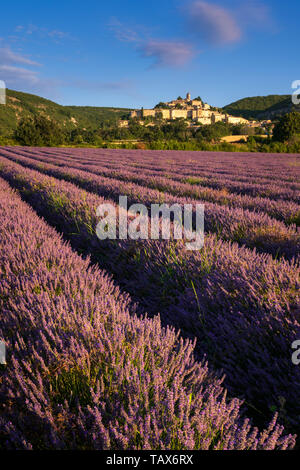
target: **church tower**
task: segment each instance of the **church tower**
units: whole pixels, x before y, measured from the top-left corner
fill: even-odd
[[[187,93],[186,98],[187,101],[191,101],[191,97],[190,93]]]

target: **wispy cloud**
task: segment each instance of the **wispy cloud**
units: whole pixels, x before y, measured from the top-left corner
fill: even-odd
[[[233,13],[230,11],[218,5],[202,1],[195,1],[187,9],[188,22],[191,29],[204,40],[214,44],[220,44],[233,43],[239,41],[242,36],[242,31]]]
[[[195,54],[194,48],[189,42],[176,40],[153,39],[140,25],[137,29],[131,28],[121,22],[117,18],[113,18],[108,25],[110,30],[112,31],[117,39],[122,42],[128,42],[133,44],[135,48],[143,58],[152,59],[154,67],[182,67],[192,59]]]
[[[40,79],[37,72],[35,71],[24,68],[11,65],[0,65],[0,74],[1,80],[5,80],[3,81],[10,86],[25,87],[36,85],[40,83]]]
[[[154,66],[161,67],[181,67],[185,65],[194,57],[195,53],[193,47],[188,43],[176,41],[150,40],[143,44],[140,48],[141,53],[143,57],[148,58],[154,59]]]
[[[261,26],[265,27],[271,23],[271,14],[266,5],[259,0],[236,0],[235,8],[230,8],[210,1],[200,0],[188,0],[181,9],[183,21],[187,28],[187,34],[184,39],[178,38],[170,39],[156,38],[140,25],[133,27],[120,21],[116,18],[112,18],[108,26],[118,40],[122,42],[131,43],[144,59],[152,59],[152,67],[182,67],[189,63],[198,53],[197,47],[201,44],[201,50],[205,43],[217,47],[240,42],[249,30],[256,29]]]
[[[125,80],[113,81],[109,82],[105,81],[79,80],[70,80],[67,85],[69,86],[82,89],[99,91],[104,90],[110,90],[114,91],[119,92],[129,91],[134,89],[135,83],[131,80],[123,79]]]
[[[249,30],[264,27],[264,29],[272,24],[272,16],[270,10],[264,3],[254,0],[244,0],[238,1],[235,8],[227,8],[219,4],[200,0],[196,0],[186,6],[185,12],[189,32],[196,34],[202,41],[218,46],[236,43],[242,40]]]
[[[39,81],[39,74],[37,70],[29,68],[28,67],[36,67],[40,65],[26,56],[19,53],[14,52],[10,47],[6,46],[0,48],[0,75],[1,79],[5,81],[9,86],[29,86],[36,85]],[[27,68],[23,67],[27,66]]]
[[[24,40],[35,37],[39,39],[50,39],[55,42],[59,44],[62,39],[75,39],[67,32],[55,29],[50,29],[32,24],[27,25],[18,25],[14,30],[15,37]]]
[[[39,92],[53,92],[58,85],[58,82],[41,77],[40,72],[40,64],[26,56],[14,51],[8,46],[0,47],[0,79],[4,81],[8,87],[24,90]]]
[[[117,39],[122,42],[141,42],[142,40],[139,33],[135,30],[127,26],[126,26],[122,23],[115,17],[113,17],[108,24],[109,29],[112,31]]]
[[[261,27],[265,28],[269,28],[274,26],[274,21],[272,17],[272,13],[269,6],[259,1],[253,0],[247,0],[240,4],[237,10],[237,15],[241,24],[246,28],[251,27],[259,28]]]
[[[70,37],[69,33],[57,30],[51,30],[53,31],[48,31],[47,34],[49,37],[54,38],[60,39],[67,38],[71,38],[71,35]]]
[[[41,65],[25,56],[18,53],[13,52],[10,47],[0,47],[0,64],[24,64],[34,66],[36,66]]]

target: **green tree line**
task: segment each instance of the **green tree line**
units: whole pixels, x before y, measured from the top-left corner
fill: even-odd
[[[275,125],[272,138],[263,138],[259,135],[266,132],[260,128],[250,128],[244,125],[232,125],[221,122],[210,125],[203,125],[196,129],[190,128],[183,119],[167,122],[161,120],[153,121],[149,120],[144,122],[152,125],[141,125],[137,119],[130,120],[127,128],[120,128],[116,123],[102,122],[98,129],[76,128],[72,130],[65,130],[55,121],[43,116],[39,115],[20,121],[14,135],[16,143],[27,146],[58,146],[65,145],[102,147],[107,146],[114,146],[116,142],[122,142],[129,148],[138,145],[129,141],[137,141],[142,142],[145,148],[200,150],[220,149],[233,151],[240,147],[240,150],[271,152],[300,152],[300,113],[294,112],[282,117]],[[221,143],[221,138],[230,135],[243,135],[245,134],[250,136],[247,143],[236,145]]]

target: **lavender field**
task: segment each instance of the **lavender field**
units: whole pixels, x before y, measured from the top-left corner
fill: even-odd
[[[300,339],[300,155],[91,149],[0,147],[0,339],[6,343],[6,365],[0,365],[0,449],[193,450],[223,450],[292,449],[300,447],[300,366],[292,362],[292,343]],[[101,204],[108,203],[118,208],[119,195],[127,196],[129,204],[142,203],[148,208],[154,203],[179,204],[203,203],[205,207],[205,243],[199,251],[187,251],[183,240],[100,240],[95,232],[98,221],[95,209]]]

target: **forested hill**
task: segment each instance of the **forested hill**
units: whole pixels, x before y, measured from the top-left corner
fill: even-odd
[[[228,105],[223,108],[227,113],[236,116],[240,116],[249,119],[249,118],[258,119],[269,119],[293,110],[293,107],[291,99],[291,95],[270,95],[268,96],[264,96],[250,97],[242,99]]]
[[[126,108],[100,107],[84,106],[63,106],[41,97],[31,94],[11,90],[7,89],[7,105],[0,105],[0,136],[11,136],[14,132],[18,123],[21,119],[40,114],[45,116],[55,121],[60,125],[62,129],[69,130],[80,128],[92,130],[98,129],[105,123],[116,123],[120,118],[128,116],[130,110]],[[300,106],[296,107],[292,105],[291,99],[291,95],[268,95],[241,99],[224,107],[223,110],[229,114],[236,116],[241,116],[246,118],[261,119],[272,119],[283,114],[296,110],[300,112]]]
[[[73,129],[77,127],[93,129],[99,128],[103,122],[115,122],[123,116],[128,114],[128,109],[123,108],[101,107],[79,106],[63,106],[51,101],[35,95],[11,90],[7,89],[7,105],[0,105],[0,135],[10,135],[15,130],[20,119],[39,114],[46,116],[53,120],[57,121],[64,129]]]

